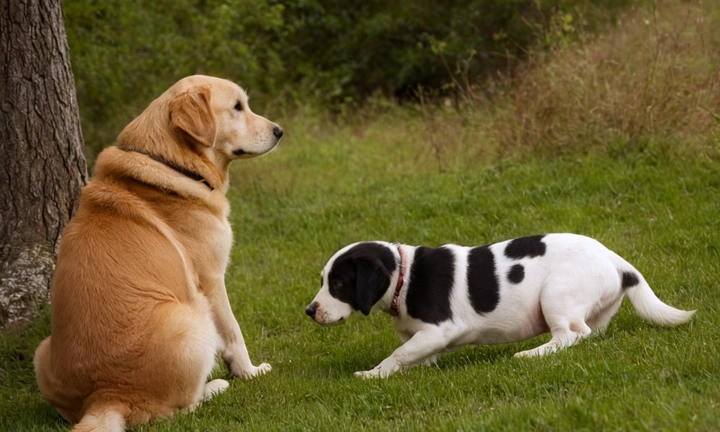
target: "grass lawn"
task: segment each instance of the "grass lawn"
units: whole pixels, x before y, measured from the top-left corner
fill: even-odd
[[[142,431],[335,430],[720,430],[720,212],[720,178],[717,163],[711,159],[678,157],[659,144],[627,149],[611,145],[609,151],[557,158],[524,154],[472,164],[462,148],[438,156],[420,139],[414,138],[410,119],[397,126],[381,118],[361,128],[292,123],[284,124],[288,133],[277,152],[260,159],[237,163],[232,167],[231,216],[236,241],[226,279],[233,308],[245,335],[253,362],[271,362],[274,371],[251,381],[232,380],[230,389],[192,412],[136,429]],[[346,325],[323,329],[305,316],[304,309],[319,288],[319,273],[328,258],[340,247],[353,241],[377,239],[434,246],[450,242],[474,245],[545,232],[575,232],[593,236],[637,266],[663,301],[682,309],[699,309],[691,323],[671,330],[642,322],[626,300],[607,330],[563,352],[540,359],[512,359],[512,353],[539,345],[548,335],[522,343],[496,346],[471,346],[441,357],[436,366],[416,368],[385,380],[359,380],[352,372],[372,368],[399,346],[388,315],[353,316]],[[0,335],[0,431],[65,430],[70,428],[41,397],[30,364],[35,347],[49,332],[49,314],[47,310],[35,325],[21,335]],[[219,365],[213,375],[226,376],[226,369]]]

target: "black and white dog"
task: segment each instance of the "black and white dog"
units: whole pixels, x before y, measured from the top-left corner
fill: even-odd
[[[626,293],[640,317],[656,324],[674,326],[687,322],[695,311],[681,311],[665,304],[657,298],[641,274],[629,263],[594,239],[574,234],[547,234],[520,238],[478,247],[447,245],[436,248],[410,246],[379,241],[354,243],[337,251],[321,272],[322,288],[305,312],[322,326],[343,323],[355,310],[367,315],[373,311],[384,311],[393,316],[395,329],[403,344],[373,369],[355,373],[361,377],[386,377],[407,366],[434,361],[438,353],[468,344],[497,344],[521,341],[548,332],[553,336],[549,342],[531,350],[515,353],[516,357],[543,355],[574,344],[594,331],[606,328]]]

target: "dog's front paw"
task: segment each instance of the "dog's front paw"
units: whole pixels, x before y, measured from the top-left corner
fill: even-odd
[[[271,365],[267,363],[263,363],[258,366],[253,366],[249,371],[245,371],[241,378],[248,379],[261,375],[263,375],[272,370]]]
[[[379,372],[376,367],[376,369],[365,371],[359,371],[354,373],[355,376],[364,379],[377,378],[381,378],[381,376]]]
[[[271,365],[267,363],[263,363],[258,366],[249,365],[251,366],[238,370],[235,370],[231,367],[233,375],[237,376],[243,379],[250,379],[259,375],[263,375],[272,370]]]
[[[372,378],[386,378],[396,372],[400,370],[400,365],[393,362],[388,362],[387,360],[372,369],[367,371],[361,371],[355,372],[355,376],[365,379]]]

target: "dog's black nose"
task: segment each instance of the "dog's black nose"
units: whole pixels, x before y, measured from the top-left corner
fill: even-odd
[[[283,136],[284,132],[283,129],[278,126],[275,126],[273,129],[273,133],[275,137],[279,139]]]
[[[316,305],[315,303],[311,303],[306,309],[306,314],[312,318],[314,318],[314,317],[316,313]]]

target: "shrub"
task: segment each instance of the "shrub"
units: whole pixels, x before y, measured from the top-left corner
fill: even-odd
[[[514,69],[531,45],[552,45],[555,29],[561,29],[560,38],[571,38],[575,27],[593,27],[632,0],[611,0],[596,8],[591,0],[453,0],[441,3],[429,0],[367,1],[360,3],[347,0],[212,0],[144,1],[134,0],[68,0],[63,3],[88,157],[113,142],[122,127],[156,96],[182,76],[201,73],[230,78],[250,90],[265,106],[254,105],[262,113],[267,106],[277,109],[319,102],[325,109],[359,105],[371,95],[405,98],[415,96],[421,88],[429,95],[463,95],[468,89],[464,82]],[[569,11],[583,11],[584,22],[568,22]],[[558,19],[564,20],[557,28]]]

